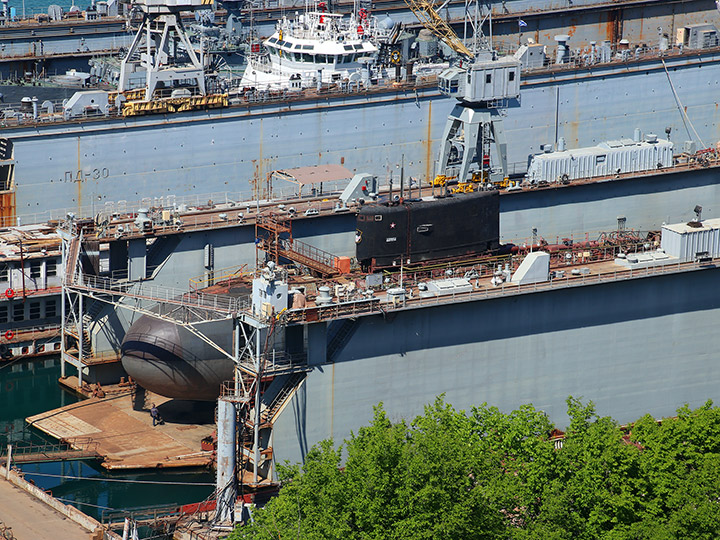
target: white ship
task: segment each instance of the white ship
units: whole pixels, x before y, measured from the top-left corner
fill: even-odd
[[[346,18],[339,14],[326,12],[325,2],[320,2],[293,18],[284,17],[278,22],[275,33],[262,43],[266,51],[250,56],[241,85],[261,90],[272,89],[297,89],[338,82],[345,80],[356,82],[363,80],[363,70],[369,80],[369,67],[376,62],[380,43],[391,36],[394,24],[389,17],[379,20],[364,9],[357,9]]]

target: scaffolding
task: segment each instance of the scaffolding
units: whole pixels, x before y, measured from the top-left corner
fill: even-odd
[[[91,259],[97,245],[94,222],[68,219],[59,229],[63,259],[61,373],[65,378],[67,363],[77,368],[78,384],[82,388],[84,374],[93,368],[99,356],[94,350],[91,323],[99,317],[107,305],[116,310],[124,309],[166,321],[182,327],[235,364],[235,378],[219,388],[217,505],[216,522],[227,522],[233,515],[230,511],[240,488],[256,489],[272,485],[275,471],[272,447],[272,425],[303,383],[308,369],[306,357],[302,355],[292,356],[276,350],[274,344],[276,331],[286,323],[277,316],[263,317],[253,314],[250,297],[206,293],[197,287],[184,291],[154,284],[153,279],[144,277],[116,279],[103,274]],[[202,331],[202,322],[232,320],[232,350],[227,351]],[[220,434],[222,430],[226,451],[220,452]],[[229,431],[234,435],[234,444],[228,443]],[[170,344],[160,343],[167,348]]]

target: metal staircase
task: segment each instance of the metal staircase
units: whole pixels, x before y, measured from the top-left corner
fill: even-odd
[[[259,215],[256,222],[256,240],[258,249],[266,252],[269,259],[280,265],[281,257],[306,267],[322,277],[331,277],[339,274],[335,262],[337,257],[311,245],[292,238],[292,221],[274,213]]]
[[[295,394],[307,376],[306,372],[296,372],[288,375],[284,385],[272,399],[265,410],[261,414],[261,425],[267,424],[272,425],[279,415]]]
[[[181,235],[170,235],[166,236],[157,237],[148,249],[146,260],[146,278],[152,277],[157,268],[167,261],[167,260],[180,243],[181,239]]]
[[[347,344],[352,336],[355,332],[358,326],[358,318],[348,318],[337,321],[335,321],[331,324],[339,326],[330,340],[327,349],[327,362],[333,362],[337,356]]]

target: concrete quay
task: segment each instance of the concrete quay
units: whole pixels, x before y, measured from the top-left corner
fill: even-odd
[[[121,540],[120,536],[103,528],[101,523],[72,506],[62,503],[40,488],[25,480],[21,474],[14,470],[8,471],[4,466],[0,466],[0,519],[6,527],[11,527],[13,536],[18,540],[36,540],[60,538],[64,540]]]

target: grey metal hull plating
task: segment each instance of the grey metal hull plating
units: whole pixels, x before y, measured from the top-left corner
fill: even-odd
[[[352,170],[373,172],[383,177],[389,171],[397,175],[396,165],[405,155],[406,173],[423,179],[432,176],[439,138],[454,101],[440,96],[434,88],[418,91],[392,91],[375,95],[328,98],[292,104],[270,104],[176,115],[24,126],[4,129],[1,134],[13,139],[16,164],[17,212],[26,222],[49,218],[51,209],[87,214],[114,208],[118,202],[213,193],[212,199],[251,197],[253,181],[262,183],[270,170],[322,163],[343,163]],[[591,145],[606,140],[632,136],[635,127],[664,136],[666,126],[671,128],[671,138],[678,146],[690,138],[661,61],[649,62],[527,76],[520,103],[512,103],[504,120],[512,173],[524,173],[530,155],[562,135],[570,147]],[[719,116],[716,100],[720,78],[720,55],[717,51],[666,60],[670,75],[682,105],[706,146],[720,139]]]
[[[568,424],[565,400],[569,395],[595,402],[599,414],[611,416],[623,424],[648,413],[658,418],[670,415],[685,402],[696,408],[708,399],[720,399],[720,335],[713,329],[720,314],[720,297],[714,293],[720,285],[720,270],[714,268],[683,274],[646,278],[503,298],[405,311],[385,320],[380,316],[360,318],[352,338],[331,364],[316,366],[274,425],[273,442],[276,460],[300,460],[312,444],[331,436],[338,443],[372,419],[372,407],[381,401],[392,420],[410,419],[441,394],[459,410],[486,402],[507,412],[527,402],[546,412],[560,428]]]

